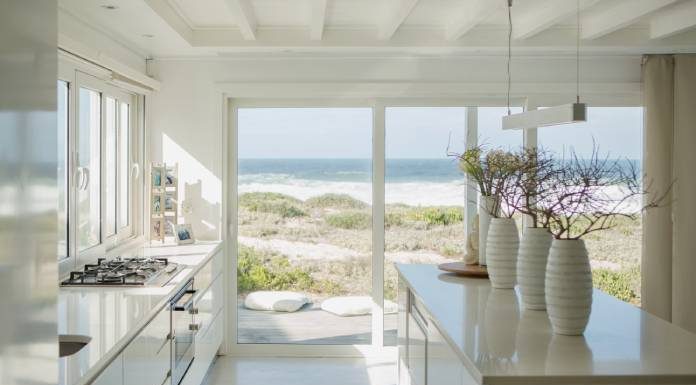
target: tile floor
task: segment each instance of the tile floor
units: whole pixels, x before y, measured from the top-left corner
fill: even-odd
[[[222,356],[215,362],[208,375],[206,385],[377,385],[397,385],[397,369],[395,360],[386,358],[245,358]]]

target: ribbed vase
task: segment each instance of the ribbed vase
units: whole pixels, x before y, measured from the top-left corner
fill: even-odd
[[[526,228],[523,233],[519,248],[517,263],[517,279],[524,308],[531,310],[542,310],[546,309],[545,295],[545,287],[546,267],[552,240],[552,235],[547,228]]]
[[[554,239],[551,246],[548,259],[545,283],[547,311],[554,333],[565,335],[582,335],[588,323],[592,304],[592,277],[588,254],[583,240],[564,240]]]
[[[486,255],[487,249],[486,245],[487,239],[491,218],[490,212],[491,212],[494,206],[494,201],[493,197],[481,195],[479,201],[479,240],[478,244],[479,248],[478,252],[479,260],[479,265],[484,266],[488,265]]]
[[[486,243],[486,259],[490,281],[493,288],[506,289],[513,289],[516,283],[516,268],[519,240],[518,231],[514,219],[510,218],[492,218],[491,220]]]

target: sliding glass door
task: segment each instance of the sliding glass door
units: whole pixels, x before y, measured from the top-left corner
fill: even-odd
[[[466,242],[464,219],[466,185],[455,158],[447,154],[462,153],[465,149],[467,118],[467,107],[388,107],[385,111],[385,228],[384,277],[384,345],[396,345],[396,301],[398,280],[394,263],[439,263],[463,260]]]
[[[371,108],[237,108],[237,158],[238,251],[237,262],[237,342],[241,344],[297,344],[368,345],[372,340],[372,147],[372,131],[373,113]]]

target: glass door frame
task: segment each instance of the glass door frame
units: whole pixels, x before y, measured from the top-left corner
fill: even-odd
[[[238,241],[237,215],[238,179],[238,142],[237,111],[241,108],[321,108],[336,107],[371,108],[373,116],[372,137],[372,283],[371,294],[373,302],[372,322],[372,343],[368,345],[311,345],[289,344],[239,344],[237,336],[237,306],[229,303],[225,333],[225,353],[232,355],[305,356],[322,355],[355,357],[396,353],[396,346],[384,346],[384,263],[385,231],[384,227],[385,207],[385,115],[387,107],[467,107],[467,146],[475,146],[477,142],[477,105],[494,106],[504,106],[504,100],[473,103],[471,99],[453,98],[344,98],[339,97],[323,99],[309,98],[232,98],[223,93],[221,114],[223,143],[223,173],[227,179],[223,186],[225,224],[227,237],[226,282],[227,298],[237,298],[236,272]],[[465,200],[466,204],[465,231],[469,230],[467,224],[476,214],[476,206],[468,197],[476,193],[473,184],[467,184]],[[515,105],[520,105],[518,100]]]
[[[229,264],[227,271],[231,276],[228,282],[228,320],[226,330],[228,352],[233,355],[263,355],[308,356],[319,354],[337,356],[357,356],[382,350],[383,340],[383,294],[384,204],[384,109],[377,109],[373,99],[327,99],[228,99],[226,116],[228,128],[227,137],[223,142],[227,143],[226,158],[223,162],[227,165],[227,174],[226,192],[222,193],[227,197],[227,232],[229,236],[227,260]],[[238,344],[237,327],[237,306],[229,302],[237,296],[236,269],[238,258],[238,200],[238,113],[239,108],[369,108],[372,112],[372,184],[372,215],[371,296],[373,300],[373,307],[371,319],[371,345],[313,345],[291,344]]]

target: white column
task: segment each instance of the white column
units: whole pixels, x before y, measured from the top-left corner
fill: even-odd
[[[465,251],[468,250],[469,235],[473,228],[474,222],[473,222],[476,218],[478,207],[477,201],[478,195],[475,184],[466,175],[466,187],[464,193],[464,217]],[[466,136],[465,134],[466,142],[466,149],[470,149],[476,147],[478,144],[478,107],[467,107],[466,115],[467,117]]]
[[[672,56],[647,56],[643,66],[644,92],[644,140],[643,171],[645,175],[645,183],[651,185],[656,189],[664,191],[670,184],[672,179],[673,129],[674,123],[674,60]],[[643,219],[642,275],[641,293],[643,309],[664,319],[671,320],[672,306],[672,222],[670,207],[662,207],[644,212]]]
[[[373,175],[372,192],[372,213],[373,217],[372,236],[372,296],[373,300],[372,323],[372,347],[379,348],[383,346],[384,322],[383,306],[384,302],[384,249],[385,245],[384,238],[385,192],[385,108],[383,104],[375,101],[373,108],[372,171]]]

